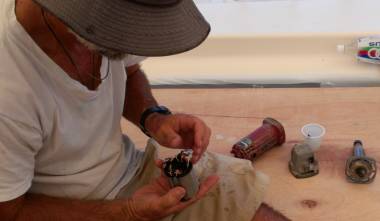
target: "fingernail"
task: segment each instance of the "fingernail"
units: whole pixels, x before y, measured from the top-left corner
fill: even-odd
[[[197,162],[199,157],[193,157],[193,160],[192,158],[193,163]]]
[[[185,196],[186,192],[183,188],[178,188],[176,191],[176,193],[178,197],[179,198],[183,198]]]

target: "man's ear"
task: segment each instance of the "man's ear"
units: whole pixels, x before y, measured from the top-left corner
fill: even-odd
[[[289,219],[279,212],[275,210],[266,204],[264,203],[262,203],[254,216],[252,220],[253,221],[292,221]]]
[[[130,77],[135,74],[140,72],[141,71],[140,68],[141,67],[140,64],[136,64],[128,67],[126,67],[127,76]]]

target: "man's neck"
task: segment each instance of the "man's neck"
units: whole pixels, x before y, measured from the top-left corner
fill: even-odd
[[[56,17],[45,11],[37,4],[30,0],[17,0],[16,5],[16,16],[19,22],[39,47],[58,65],[71,77],[85,85],[90,89],[95,89],[100,82],[94,82],[94,79],[89,76],[95,74],[99,77],[100,61],[100,56],[95,54],[96,61],[93,60],[94,53],[88,49],[83,44],[79,42],[73,34],[69,32],[67,27]]]

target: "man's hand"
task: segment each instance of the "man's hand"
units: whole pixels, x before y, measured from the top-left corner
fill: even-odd
[[[189,115],[183,114],[163,115],[156,113],[149,116],[146,120],[146,127],[150,134],[156,141],[162,145],[170,148],[187,149],[193,149],[193,163],[196,163],[200,158],[205,150],[206,150],[210,140],[211,132],[210,128],[200,119],[196,117]]]
[[[156,178],[153,182],[148,185],[142,187],[133,194],[132,198],[128,200],[125,213],[131,221],[149,221],[158,220],[181,211],[203,197],[219,180],[218,176],[210,176],[202,183],[196,196],[189,201],[183,202],[181,200],[185,195],[185,189],[181,187],[170,188],[170,185],[166,177],[162,173],[160,177]],[[157,165],[162,165],[162,162],[158,162]]]
[[[208,146],[211,133],[211,131],[202,120],[193,116],[183,114],[163,115],[156,113],[152,113],[145,121],[145,127],[153,138],[162,145],[171,148],[176,148],[183,149],[190,148],[194,150],[192,161],[196,163]],[[138,64],[127,68],[128,77],[124,110],[123,115],[125,117],[136,125],[139,125],[141,114],[149,107],[156,106],[157,102],[154,98],[151,92],[148,80]]]

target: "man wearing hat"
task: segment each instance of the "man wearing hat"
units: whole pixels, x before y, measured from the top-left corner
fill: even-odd
[[[0,221],[27,220],[95,220],[132,221],[168,220],[231,220],[250,221],[256,212],[255,220],[284,220],[265,204],[261,204],[264,190],[267,183],[266,177],[253,169],[250,162],[206,152],[211,132],[202,120],[186,114],[172,114],[168,108],[158,105],[151,93],[148,82],[138,64],[147,56],[164,56],[184,52],[198,46],[208,35],[210,27],[191,0],[1,0],[0,5],[0,198]],[[160,173],[161,162],[155,159],[157,143],[170,148],[192,148],[196,173],[201,181],[198,194],[189,201],[182,201],[186,189],[180,187],[170,188],[168,181]],[[122,116],[139,126],[151,138],[144,152],[137,150],[131,140],[121,132],[120,123]]]

